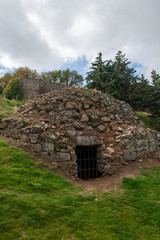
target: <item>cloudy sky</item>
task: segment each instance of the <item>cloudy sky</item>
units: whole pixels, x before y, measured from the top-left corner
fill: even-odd
[[[151,70],[156,69],[160,74],[160,0],[61,0],[0,0],[0,73],[1,75],[6,71],[15,67],[23,66],[27,66],[40,72],[69,67],[79,71],[82,75],[87,71],[88,67],[100,51],[103,53],[104,60],[109,59],[113,59],[118,50],[122,50],[125,55],[137,68],[138,73],[143,73],[149,78]]]

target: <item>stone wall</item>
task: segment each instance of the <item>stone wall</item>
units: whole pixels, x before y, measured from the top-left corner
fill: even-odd
[[[98,170],[103,175],[113,174],[122,166],[130,161],[135,161],[143,158],[160,158],[160,133],[146,128],[142,122],[138,119],[130,106],[124,102],[116,100],[100,92],[74,88],[66,88],[68,89],[55,90],[51,93],[41,95],[28,104],[22,106],[16,114],[10,118],[0,120],[0,135],[14,139],[23,147],[34,152],[44,159],[48,159],[53,166],[73,176],[77,176],[77,160],[75,152],[76,146],[97,146],[98,152]]]
[[[43,81],[43,80],[39,78],[37,79],[31,79],[33,78],[27,79],[21,78],[20,80],[20,84],[23,89],[25,99],[30,99],[30,100],[41,94],[42,94],[49,92],[53,92],[51,91],[61,89],[64,88],[68,87],[62,84],[55,83]]]

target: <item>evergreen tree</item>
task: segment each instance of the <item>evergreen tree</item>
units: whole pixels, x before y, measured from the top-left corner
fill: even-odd
[[[111,60],[108,61],[108,59],[105,64],[105,79],[104,84],[105,88],[104,88],[105,90],[103,91],[113,96],[115,96],[116,95],[118,90],[117,91],[116,85],[116,81],[113,77],[114,68],[113,61]]]
[[[104,92],[106,91],[106,85],[105,87],[106,77],[106,72],[105,65],[106,61],[103,61],[102,57],[102,53],[100,52],[96,58],[95,62],[92,63],[91,65],[92,65],[90,69],[92,70],[88,72],[87,73],[86,81],[87,83],[87,87],[92,89],[97,88],[95,89],[100,90]]]
[[[151,75],[152,80],[152,84],[155,86],[160,84],[160,75],[155,71],[157,70],[152,70]]]
[[[160,118],[160,75],[155,72],[157,71],[153,70],[152,69],[151,75],[153,87],[153,99],[150,105],[150,112],[152,113],[152,117],[155,118]]]
[[[132,85],[132,90],[129,96],[129,101],[132,107],[136,110],[148,111],[150,104],[151,103],[153,99],[152,98],[153,86],[149,84],[149,81],[145,78],[143,74],[142,73],[141,77],[138,77],[136,82]]]
[[[112,81],[114,81],[115,89],[115,94],[113,94],[114,97],[121,100],[124,100],[130,103],[130,94],[132,93],[133,87],[137,80],[137,76],[135,76],[136,71],[135,69],[130,67],[131,62],[126,58],[125,59],[125,54],[122,54],[122,51],[118,51],[118,52],[115,57],[115,59],[113,63],[113,67],[114,69],[112,77]]]
[[[135,76],[135,70],[129,66],[130,62],[125,58],[125,54],[124,54],[120,51],[119,50],[115,57],[114,61],[110,60],[104,61],[102,59],[102,53],[99,53],[94,63],[92,63],[91,70],[91,71],[87,73],[87,78],[86,76],[87,83],[87,87],[90,88],[95,88],[102,91],[102,92],[106,92],[118,99],[123,100],[130,102],[130,95],[133,89],[133,85],[134,85],[137,79],[137,76]]]

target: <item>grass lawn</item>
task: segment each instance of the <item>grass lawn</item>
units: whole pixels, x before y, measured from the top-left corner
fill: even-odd
[[[151,115],[149,113],[143,112],[136,112],[137,117],[139,117],[139,118],[148,128],[153,129],[160,131],[160,124],[156,119],[154,120],[152,119],[151,121]]]
[[[58,175],[53,175],[50,170],[45,170],[41,164],[34,164],[29,156],[12,147],[0,140],[0,240],[63,240],[152,240],[156,240],[160,239],[160,168],[155,168],[134,179],[126,178],[122,182],[123,193],[115,192],[105,193],[97,192],[87,193],[78,187],[74,186]]]

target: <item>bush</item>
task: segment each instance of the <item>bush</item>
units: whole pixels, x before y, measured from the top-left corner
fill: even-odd
[[[4,86],[0,85],[0,94],[4,93],[3,92],[3,87]]]
[[[10,81],[7,86],[4,90],[4,92],[7,98],[9,99],[13,99],[13,98],[17,100],[21,100],[24,99],[24,95],[22,87],[20,85],[19,79],[14,79]]]

